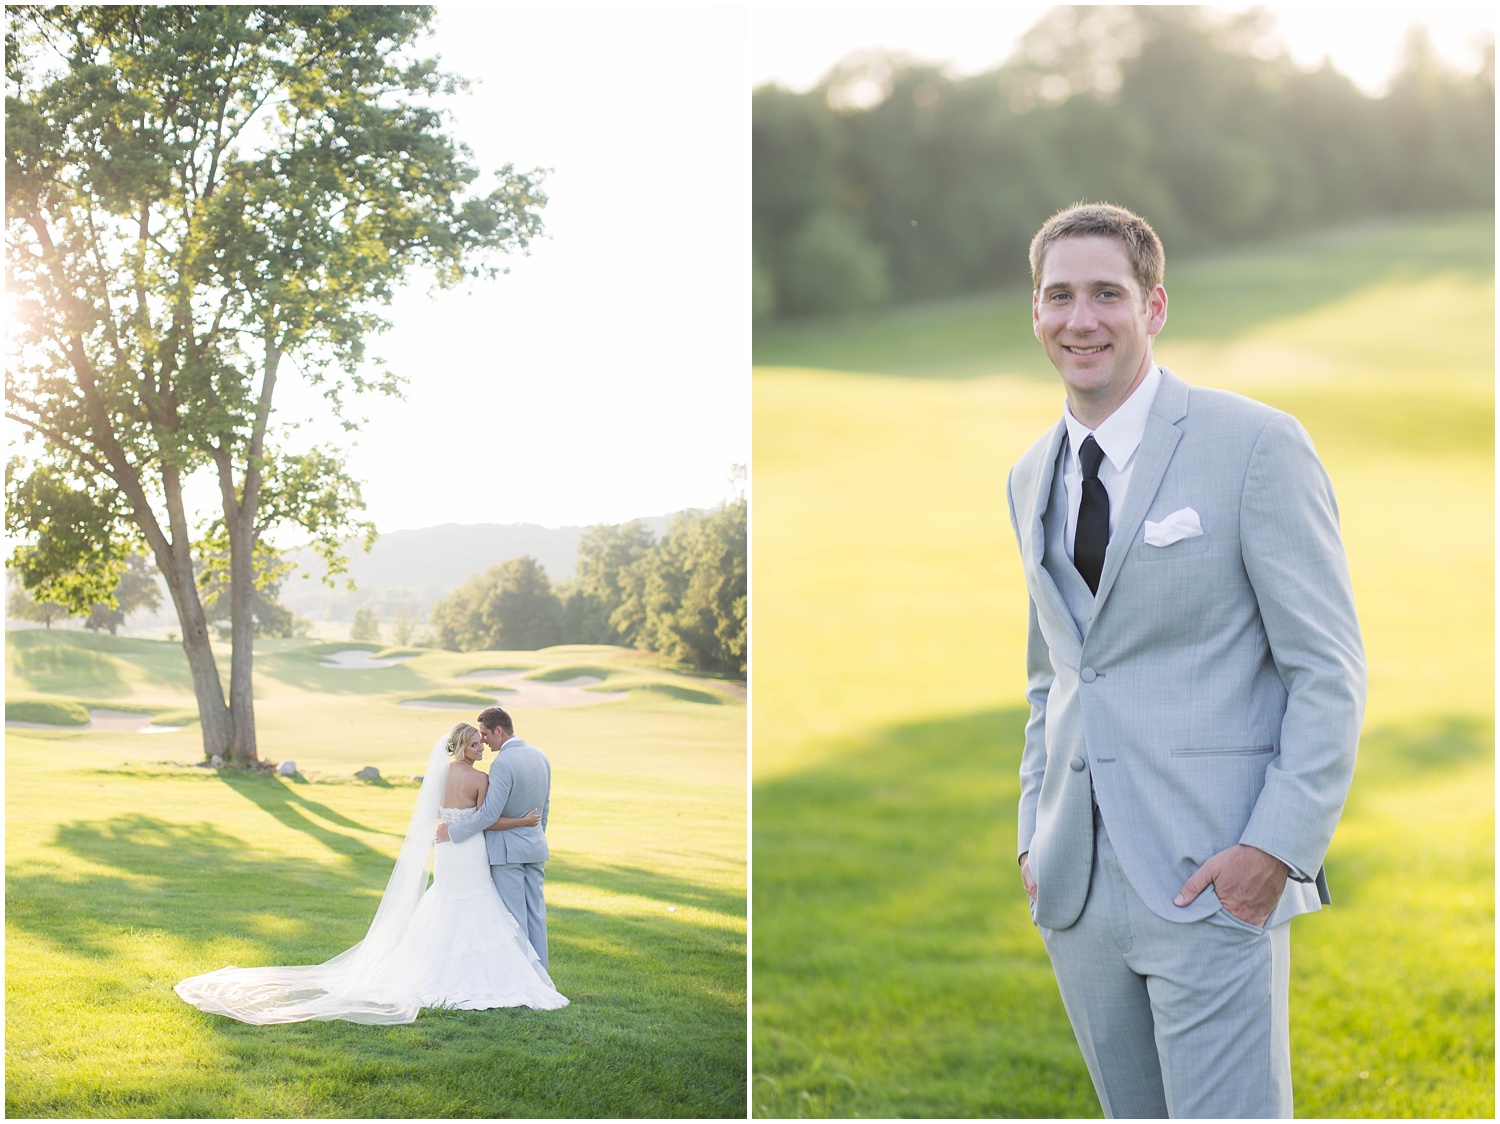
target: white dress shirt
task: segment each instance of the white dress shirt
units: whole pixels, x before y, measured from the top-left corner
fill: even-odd
[[[1098,476],[1109,497],[1109,533],[1113,539],[1124,503],[1134,466],[1135,455],[1141,443],[1151,407],[1161,382],[1160,368],[1153,365],[1130,396],[1093,431],[1075,418],[1065,400],[1063,416],[1069,433],[1064,465],[1064,479],[1068,508],[1065,536],[1065,547],[1070,562],[1074,557],[1074,547],[1082,490],[1083,473],[1078,451],[1085,439],[1092,434],[1103,453]]]

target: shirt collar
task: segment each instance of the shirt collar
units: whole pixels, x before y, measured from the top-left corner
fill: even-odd
[[[1153,364],[1137,387],[1119,407],[1095,429],[1091,430],[1075,418],[1065,400],[1064,417],[1069,436],[1070,460],[1077,467],[1078,449],[1091,433],[1116,472],[1123,471],[1143,439],[1149,413],[1161,381],[1160,368]]]

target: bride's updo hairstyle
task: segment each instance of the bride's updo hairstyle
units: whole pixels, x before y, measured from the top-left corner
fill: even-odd
[[[461,722],[454,727],[450,733],[447,743],[447,754],[454,761],[464,760],[464,751],[472,737],[480,733],[475,727],[466,722]]]

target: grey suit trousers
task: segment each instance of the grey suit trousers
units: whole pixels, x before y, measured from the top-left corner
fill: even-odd
[[[1110,1118],[1290,1118],[1292,1114],[1289,1038],[1289,921],[1261,930],[1221,910],[1198,921],[1171,922],[1153,913],[1126,879],[1101,818],[1095,810],[1095,859],[1082,915],[1068,929],[1039,928],[1054,967],[1061,994],[1103,1109]]]
[[[544,863],[493,864],[490,868],[492,880],[504,904],[530,942],[543,967],[549,967],[547,943],[546,912],[544,897]]]

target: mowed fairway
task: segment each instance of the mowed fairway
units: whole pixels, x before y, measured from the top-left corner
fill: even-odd
[[[753,942],[752,1110],[756,1116],[1098,1116],[1100,1111],[1026,906],[1015,863],[1017,774],[1024,722],[1026,597],[1003,491],[1008,467],[1061,414],[1063,391],[1030,331],[1028,293],[1014,292],[843,324],[759,333],[755,379]],[[1493,430],[1494,221],[1485,216],[1371,224],[1216,258],[1168,263],[1169,316],[1156,357],[1190,382],[1240,391],[1295,413],[1309,430],[1335,483],[1370,667],[1369,705],[1353,792],[1326,863],[1336,906],[1293,923],[1292,1053],[1298,1115],[1317,1117],[1492,1117],[1494,1113]]]
[[[257,651],[257,708],[262,758],[297,762],[299,778],[189,767],[203,755],[197,726],[166,734],[8,728],[6,740],[6,1109],[11,1117],[650,1117],[743,1115],[746,1101],[745,705],[736,689],[669,672],[647,653],[593,646],[504,653],[376,652],[379,646],[267,640]],[[420,773],[435,739],[488,704],[472,671],[527,668],[548,682],[589,675],[625,698],[591,705],[513,710],[518,732],[547,753],[554,769],[547,890],[552,977],[572,1004],[563,1010],[426,1011],[411,1026],[375,1027],[339,1022],[253,1027],[191,1009],[170,990],[179,979],[226,965],[320,963],[363,938],[405,833]],[[7,697],[166,713],[193,703],[179,646],[72,632],[26,631],[7,634]],[[398,665],[367,670],[324,667],[330,654],[351,649],[413,657]],[[468,701],[458,710],[415,709],[399,702],[434,694]],[[367,764],[382,771],[379,782],[352,779]]]

